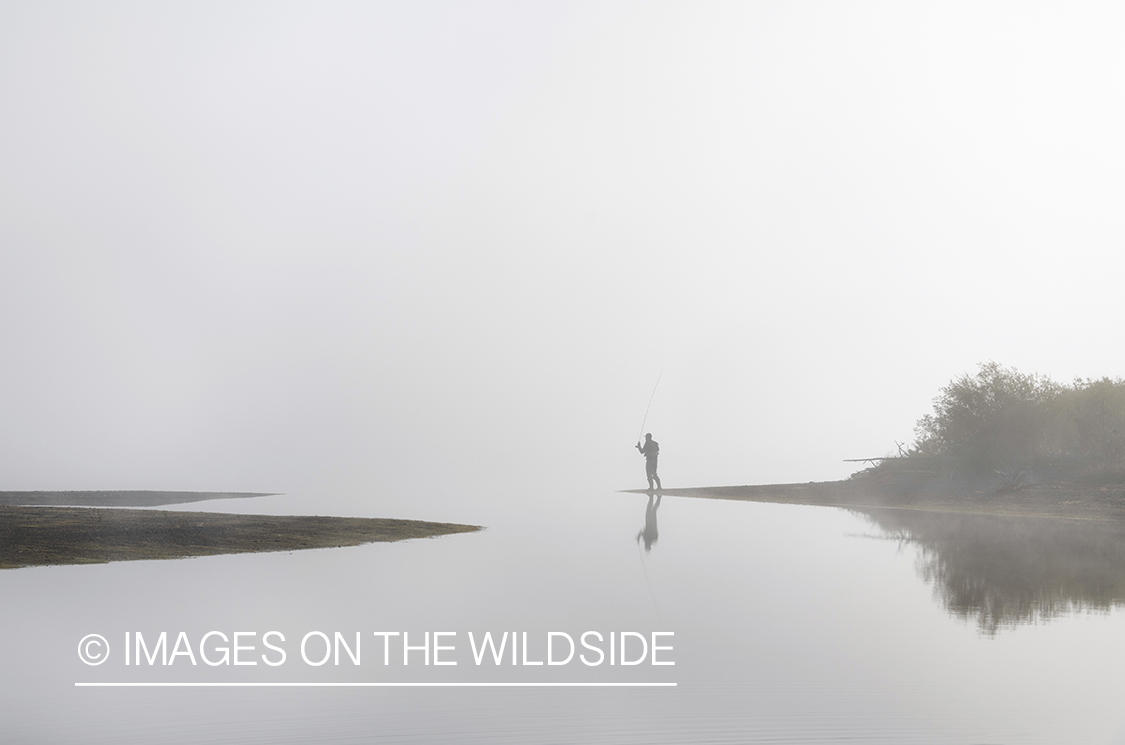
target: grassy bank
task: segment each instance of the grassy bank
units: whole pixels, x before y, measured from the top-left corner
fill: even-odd
[[[480,526],[393,519],[304,516],[270,516],[69,507],[25,506],[0,506],[0,569],[42,565],[104,563],[114,561],[167,559],[249,552],[284,551],[347,546],[476,531]]]
[[[909,449],[899,444],[898,455],[854,460],[871,464],[844,481],[792,484],[664,489],[663,495],[864,508],[890,508],[973,514],[1012,515],[1125,521],[1125,378],[1078,380],[1064,386],[1038,374],[1028,375],[992,362],[981,364],[976,375],[963,374],[941,389],[933,402],[933,412],[917,421],[917,440]]]

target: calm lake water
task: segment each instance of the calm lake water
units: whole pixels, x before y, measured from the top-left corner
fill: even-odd
[[[475,495],[441,516],[373,503],[369,514],[481,522],[488,529],[476,534],[330,550],[1,571],[0,743],[301,743],[305,742],[718,743],[1125,743],[1125,553],[1119,533],[1087,524],[941,516],[895,511],[867,515],[829,508],[665,498],[657,505],[639,494],[538,492]],[[547,633],[665,632],[674,666],[542,665],[475,663],[466,637],[527,631],[529,661],[543,660]],[[170,665],[124,665],[124,634],[140,632],[150,641],[183,632],[195,655],[206,632],[255,632],[249,659],[262,660],[262,634],[273,629],[284,634],[284,665],[210,666],[181,655]],[[676,687],[75,688],[75,682],[462,683],[676,683]],[[421,650],[403,667],[397,637],[387,666],[375,631],[409,632],[412,646],[428,631],[456,632],[442,658],[458,665],[425,666]],[[351,641],[361,631],[361,660],[310,666],[300,658],[300,639],[312,630]],[[308,495],[184,506],[218,511],[347,514]],[[75,653],[80,639],[95,632],[111,646],[106,664],[87,667]]]

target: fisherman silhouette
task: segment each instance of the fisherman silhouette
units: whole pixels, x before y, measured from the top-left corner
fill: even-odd
[[[652,546],[658,541],[657,511],[660,505],[662,499],[662,495],[656,495],[654,503],[654,496],[650,493],[648,497],[648,502],[645,515],[645,524],[642,530],[638,532],[636,539],[638,542],[643,538],[646,552],[650,551]]]
[[[651,433],[645,434],[645,442],[643,446],[639,443],[635,446],[646,459],[646,474],[648,481],[648,490],[652,492],[654,479],[656,485],[656,489],[662,489],[660,478],[657,474],[657,467],[659,451],[659,446],[657,442],[652,439]]]

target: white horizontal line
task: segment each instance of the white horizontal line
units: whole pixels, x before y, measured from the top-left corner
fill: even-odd
[[[76,682],[74,687],[676,687],[678,683],[672,682],[450,682],[445,683],[433,682],[340,682],[276,682],[272,683],[232,682],[199,683],[185,682]]]

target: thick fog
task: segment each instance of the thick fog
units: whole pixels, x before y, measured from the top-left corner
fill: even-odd
[[[989,359],[1058,379],[1125,375],[1120,299],[1125,193],[1125,11],[1110,4],[692,3],[35,3],[0,5],[0,470],[3,489],[194,489],[332,493],[370,502],[393,493],[419,501],[456,499],[459,489],[557,484],[604,491],[644,486],[643,461],[632,448],[659,375],[646,427],[661,444],[665,487],[839,479],[854,470],[843,459],[882,455],[913,439],[913,425],[945,382]]]

